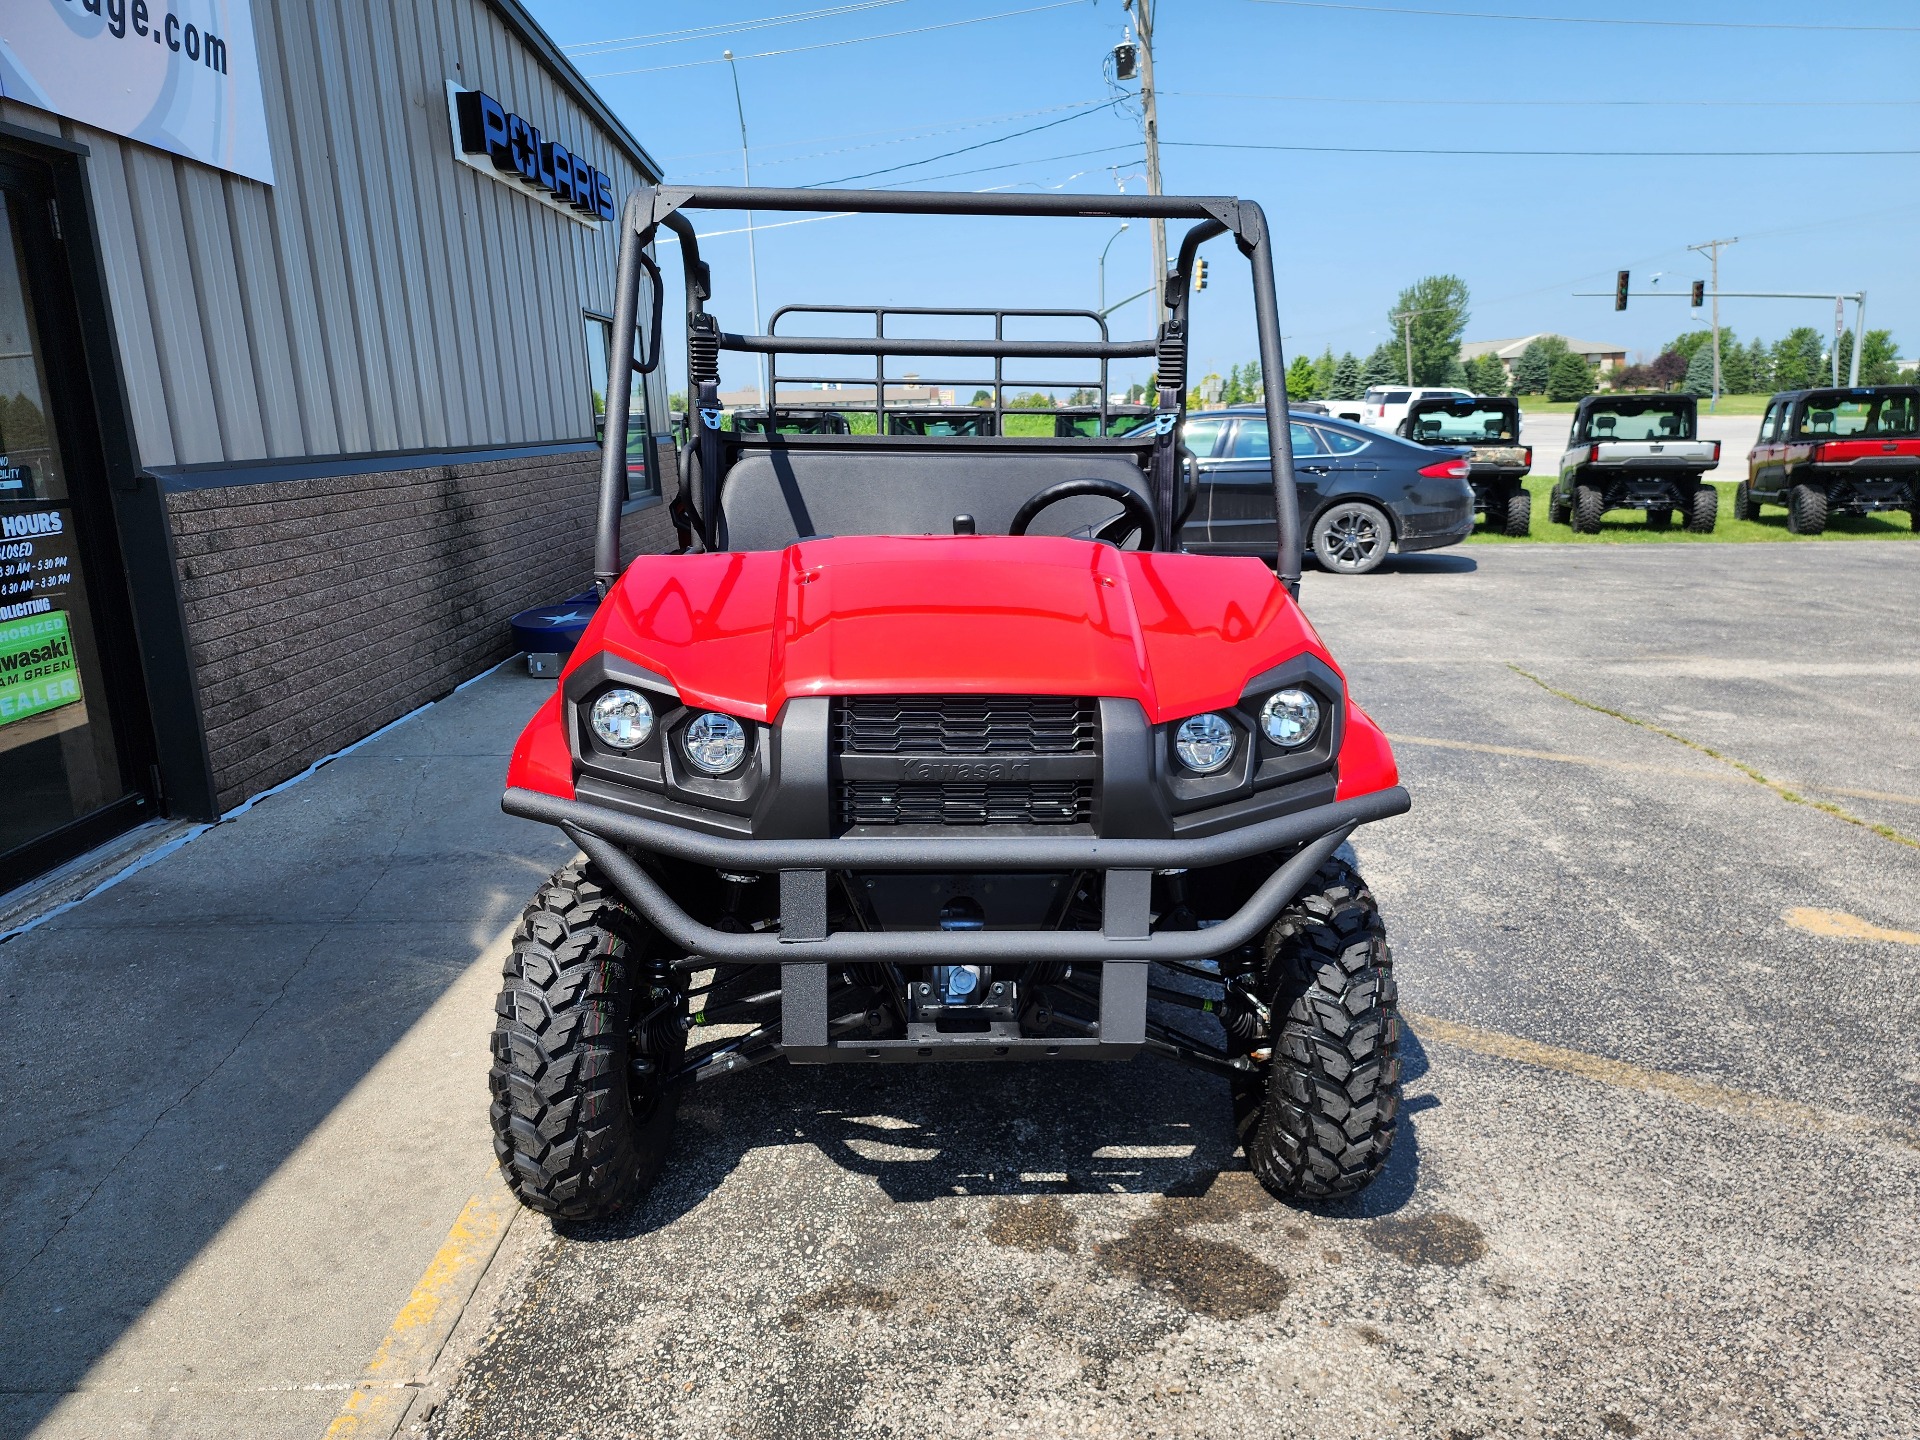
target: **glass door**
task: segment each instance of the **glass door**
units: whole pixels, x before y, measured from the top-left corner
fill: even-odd
[[[30,170],[0,164],[0,893],[147,815],[145,746],[127,741],[118,695],[139,688],[137,665],[110,617],[123,593],[107,492],[81,426],[94,425],[91,393],[74,344],[71,295],[63,288],[47,195]]]

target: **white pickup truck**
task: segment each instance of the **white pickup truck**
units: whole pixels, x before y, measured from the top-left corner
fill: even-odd
[[[1586,534],[1598,533],[1605,512],[1632,508],[1644,511],[1648,528],[1666,528],[1677,511],[1689,532],[1711,533],[1717,520],[1718,491],[1703,477],[1719,464],[1720,442],[1698,439],[1697,400],[1689,394],[1607,394],[1589,396],[1580,401],[1549,505],[1550,520]]]

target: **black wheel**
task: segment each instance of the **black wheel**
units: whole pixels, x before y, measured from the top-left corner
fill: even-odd
[[[674,1121],[675,1093],[666,1085],[684,1050],[684,990],[667,965],[648,959],[652,937],[647,927],[586,864],[575,864],[554,875],[523,913],[505,968],[492,1043],[490,1114],[497,1158],[509,1188],[525,1206],[561,1218],[590,1218],[610,1214],[642,1193],[655,1180],[665,1157]]]
[[[1561,497],[1557,488],[1549,495],[1549,518],[1551,523],[1558,525],[1567,525],[1571,523],[1571,503]]]
[[[1524,537],[1530,533],[1533,497],[1525,487],[1521,486],[1506,498],[1503,533],[1510,537]]]
[[[1689,533],[1708,534],[1713,532],[1717,523],[1718,493],[1716,487],[1709,483],[1703,483],[1689,495],[1685,519],[1685,528]]]
[[[1791,533],[1801,535],[1819,535],[1826,527],[1828,516],[1828,498],[1825,490],[1815,485],[1797,484],[1791,488],[1788,500],[1788,528]]]
[[[1580,485],[1575,488],[1574,497],[1573,529],[1579,533],[1598,534],[1606,507],[1604,492],[1592,486]]]
[[[1236,1121],[1248,1164],[1265,1188],[1282,1199],[1326,1200],[1355,1194],[1384,1168],[1393,1144],[1400,1096],[1399,1025],[1391,953],[1374,900],[1355,868],[1339,860],[1328,862],[1269,929],[1265,944],[1265,988],[1273,1032],[1247,1045],[1256,1060],[1270,1047],[1258,1070],[1234,1082]]]
[[[1646,511],[1646,526],[1650,529],[1666,529],[1670,528],[1673,516],[1673,512],[1664,508],[1657,507]]]
[[[1760,504],[1754,497],[1748,481],[1740,481],[1736,486],[1733,502],[1733,518],[1738,521],[1751,521],[1759,518]]]
[[[1314,524],[1311,539],[1312,549],[1320,564],[1329,571],[1353,575],[1369,573],[1381,565],[1391,549],[1392,537],[1391,524],[1383,511],[1365,501],[1338,501],[1326,509]]]

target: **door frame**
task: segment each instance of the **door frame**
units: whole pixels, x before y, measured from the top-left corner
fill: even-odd
[[[0,874],[0,893],[141,821],[161,815],[213,819],[214,792],[163,495],[156,480],[140,471],[86,167],[89,150],[80,142],[0,122],[0,176],[22,200],[22,223],[33,240],[22,280],[33,297],[37,335],[51,383],[48,411],[70,478],[70,495],[89,521],[77,529],[104,669],[121,678],[106,706],[130,795],[12,852]]]

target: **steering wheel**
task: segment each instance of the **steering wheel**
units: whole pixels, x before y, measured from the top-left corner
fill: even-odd
[[[1024,502],[1012,520],[1008,533],[1011,537],[1025,535],[1030,524],[1045,509],[1063,500],[1080,496],[1099,496],[1120,502],[1125,513],[1100,529],[1098,538],[1117,544],[1129,535],[1138,533],[1140,549],[1152,551],[1157,540],[1157,525],[1152,511],[1143,497],[1119,481],[1090,477],[1060,482],[1042,489]]]

